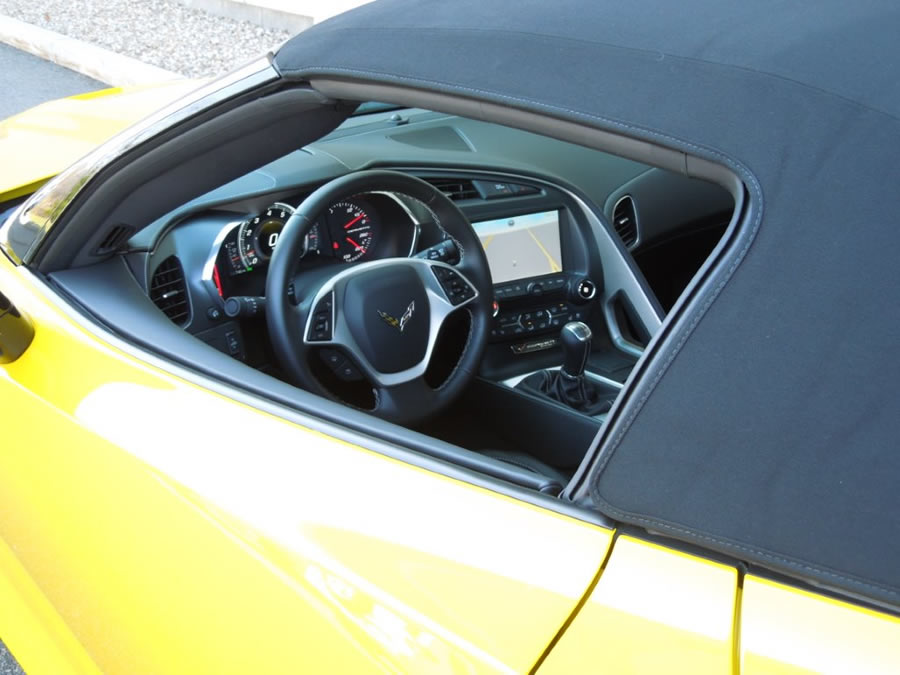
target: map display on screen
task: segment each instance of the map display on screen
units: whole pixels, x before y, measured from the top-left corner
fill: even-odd
[[[561,253],[558,210],[472,223],[486,253],[494,284],[562,271]]]

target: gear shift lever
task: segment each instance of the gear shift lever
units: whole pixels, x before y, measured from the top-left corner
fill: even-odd
[[[533,374],[523,380],[517,387],[545,396],[586,414],[597,415],[609,410],[614,399],[601,394],[594,382],[585,377],[585,368],[591,349],[591,329],[583,322],[568,322],[562,329],[560,339],[563,349],[563,363],[560,370],[544,370]]]
[[[590,328],[584,322],[570,322],[565,324],[561,331],[560,338],[564,354],[562,369],[563,374],[573,378],[582,377],[591,348],[591,340],[592,336]]]

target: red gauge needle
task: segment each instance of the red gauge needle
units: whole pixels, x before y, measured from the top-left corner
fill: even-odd
[[[345,230],[349,228],[365,216],[365,214],[361,214],[343,226]]]
[[[362,247],[358,244],[351,238],[346,236],[346,240],[357,249],[362,249]]]

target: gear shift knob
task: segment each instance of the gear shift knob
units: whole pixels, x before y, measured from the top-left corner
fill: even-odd
[[[560,336],[560,340],[563,348],[564,356],[562,368],[562,373],[567,376],[575,378],[583,376],[587,360],[590,354],[592,334],[590,328],[583,322],[576,321],[567,323],[563,326]]]

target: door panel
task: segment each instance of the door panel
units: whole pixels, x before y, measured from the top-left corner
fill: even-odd
[[[734,664],[733,634],[737,581],[737,569],[688,555],[626,536],[616,539],[608,562],[588,599],[539,669],[540,675],[566,674],[587,672],[624,674],[683,673],[694,675],[732,673]]]
[[[36,323],[34,342],[20,359],[0,367],[3,432],[0,460],[0,537],[102,672],[519,672],[530,669],[580,601],[606,554],[612,535],[608,530],[400,462],[236,402],[169,375],[99,341],[44,299],[45,291],[0,259],[0,283]],[[22,654],[27,645],[8,644],[13,653]]]
[[[744,581],[741,617],[741,646],[742,674],[747,675],[772,674],[797,675],[814,672],[818,673],[893,674],[900,672],[900,619],[754,576],[747,576]]]
[[[24,671],[31,674],[50,673],[57,675],[99,675],[100,672],[58,614],[22,566],[12,550],[0,539],[0,635],[8,648],[10,643],[16,646],[12,654]],[[0,673],[8,673],[3,667],[4,663],[0,659]]]

